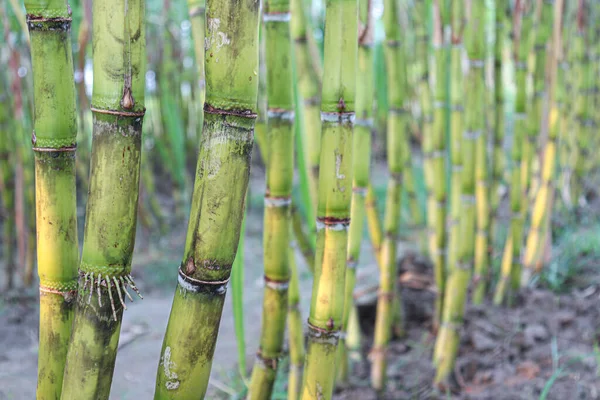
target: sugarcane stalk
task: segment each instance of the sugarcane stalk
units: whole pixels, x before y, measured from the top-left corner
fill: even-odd
[[[298,271],[293,246],[290,246],[288,253],[290,269],[290,284],[288,292],[288,316],[287,320],[289,340],[289,352],[290,362],[288,380],[288,400],[296,400],[300,398],[302,383],[303,370],[305,358],[304,336],[302,315],[300,307],[300,293]]]
[[[523,261],[523,273],[522,282],[528,282],[534,272],[535,262],[543,249],[543,242],[546,238],[542,227],[542,223],[549,224],[549,210],[548,206],[551,202],[554,195],[554,179],[558,138],[558,133],[560,116],[555,97],[558,59],[561,40],[563,1],[559,0],[554,4],[554,12],[552,50],[549,59],[549,70],[550,74],[549,97],[550,110],[548,118],[548,135],[545,146],[540,187],[537,193],[533,204],[530,230],[527,239]]]
[[[264,274],[265,286],[263,304],[263,318],[260,345],[253,371],[249,391],[249,399],[270,399],[277,370],[277,365],[283,349],[284,337],[288,307],[288,290],[290,274],[289,251],[291,224],[291,195],[294,165],[294,113],[292,75],[292,54],[289,23],[290,17],[290,7],[289,0],[269,0],[264,3],[263,19],[265,28],[267,81],[267,151],[265,204],[263,241],[264,245]]]
[[[462,198],[463,189],[462,182],[463,165],[462,160],[462,143],[464,127],[464,106],[463,101],[464,93],[462,89],[464,85],[463,80],[463,58],[464,52],[463,41],[464,19],[464,4],[459,1],[452,1],[452,7],[451,26],[450,73],[451,86],[450,99],[450,159],[451,163],[450,214],[448,238],[448,252],[446,261],[447,267],[446,273],[451,276],[457,268],[457,264],[459,260],[461,247],[465,237],[461,236],[461,216],[464,209]],[[447,330],[442,328],[434,350],[433,363],[437,364],[446,351]],[[470,172],[470,165],[465,169]]]
[[[37,399],[55,399],[60,398],[77,288],[77,264],[79,255],[77,230],[75,156],[77,134],[74,79],[70,29],[71,25],[70,11],[65,1],[32,1],[26,1],[27,23],[30,36],[32,63],[34,78],[34,102],[35,114],[32,144],[35,157],[35,180],[38,272],[40,281],[40,328]]]
[[[428,212],[433,223],[430,229],[431,252],[430,256],[434,264],[434,274],[437,291],[434,315],[434,328],[436,329],[441,320],[446,282],[446,259],[447,243],[446,220],[447,211],[446,186],[446,148],[447,92],[448,84],[447,67],[448,49],[450,38],[449,13],[443,1],[436,1],[433,15],[434,25],[432,41],[433,45],[433,65],[430,70],[435,71],[432,89],[433,96],[432,109],[433,117],[429,144],[427,144],[430,161],[430,180],[432,196],[428,203]]]
[[[548,49],[548,42],[551,30],[552,10],[552,0],[537,0],[535,5],[534,26],[531,34],[533,43],[530,56],[529,72],[533,83],[531,97],[527,110],[528,124],[528,131],[523,149],[522,174],[522,184],[524,188],[524,210],[529,209],[529,199],[535,196],[539,185],[539,167],[538,146],[541,141],[542,122],[545,104],[547,103],[546,76],[546,69]]]
[[[459,333],[462,325],[467,292],[474,261],[476,211],[475,207],[476,197],[476,151],[478,138],[485,135],[485,89],[484,66],[486,39],[484,34],[486,5],[484,1],[474,0],[467,11],[467,21],[465,27],[465,41],[469,64],[469,68],[465,80],[466,99],[465,120],[465,128],[461,145],[463,167],[461,179],[461,200],[462,206],[460,224],[460,232],[461,242],[456,267],[450,271],[445,292],[443,319],[438,339],[443,345],[438,354],[435,384],[442,386],[447,385],[455,363],[460,340]]]
[[[356,281],[356,270],[358,266],[362,241],[366,211],[365,202],[370,173],[371,151],[371,138],[373,126],[373,102],[374,92],[373,57],[372,48],[374,40],[374,23],[371,0],[359,0],[359,19],[358,52],[356,87],[356,117],[353,138],[353,159],[352,164],[353,174],[351,208],[351,221],[349,229],[345,284],[345,294],[341,341],[338,347],[338,381],[345,384],[348,380],[349,370],[349,364],[346,340],[345,340],[351,311],[354,307],[353,294]]]
[[[292,18],[290,23],[291,35],[294,42],[294,52],[299,91],[302,98],[302,115],[303,119],[305,151],[303,155],[309,183],[309,189],[313,211],[317,206],[321,137],[321,120],[320,116],[321,98],[321,80],[320,61],[317,56],[315,60],[314,43],[311,39],[310,22],[307,5],[301,0],[290,0]]]
[[[513,140],[511,154],[512,163],[510,189],[510,203],[511,217],[509,231],[505,244],[501,269],[501,273],[494,296],[494,303],[498,305],[504,302],[508,291],[508,302],[511,303],[516,292],[519,288],[518,281],[515,277],[520,277],[521,271],[520,267],[524,217],[524,191],[522,169],[523,152],[527,142],[527,103],[529,99],[527,92],[527,58],[532,44],[529,38],[532,27],[531,4],[523,0],[519,0],[515,6],[513,29],[513,50],[512,55],[515,68],[515,75],[517,92],[515,102],[514,127]]]
[[[79,268],[79,283],[73,325],[65,369],[62,399],[103,399],[109,397],[118,344],[127,286],[138,292],[131,275],[131,262],[134,248],[138,206],[142,125],[144,113],[145,69],[146,62],[145,45],[145,9],[143,0],[114,0],[93,3],[94,83],[91,107],[94,116],[89,196],[87,206],[82,256]]]
[[[494,257],[494,251],[493,247],[497,241],[500,222],[498,211],[506,183],[504,179],[505,169],[507,165],[504,147],[506,124],[505,95],[506,87],[503,77],[505,67],[504,54],[510,40],[507,34],[511,29],[510,2],[506,0],[495,0],[495,32],[494,55],[494,94],[493,129],[493,149],[491,169],[490,205],[489,246],[489,255]],[[487,272],[475,285],[473,297],[474,303],[481,305],[488,282]]]
[[[189,15],[191,26],[192,36],[194,43],[194,51],[197,69],[197,81],[199,92],[199,105],[197,126],[203,126],[203,109],[205,98],[205,85],[204,58],[204,43],[205,21],[206,17],[205,12],[205,0],[188,0],[187,2]]]
[[[343,321],[346,263],[352,187],[353,121],[355,113],[355,100],[358,34],[358,2],[354,0],[327,0],[326,5],[326,27],[324,42],[324,66],[321,111],[322,126],[317,215],[317,245],[310,314],[308,322],[308,344],[302,393],[302,399],[331,399],[336,371],[336,353]]]
[[[182,263],[178,269],[178,283],[162,348],[155,389],[155,399],[173,399],[204,398],[208,383],[227,285],[238,246],[249,176],[257,98],[259,4],[251,0],[237,1],[222,1],[208,0],[206,4],[205,57],[206,94],[204,122],[186,242]]]
[[[415,44],[415,66],[417,77],[417,86],[416,90],[419,98],[419,104],[421,111],[421,149],[423,161],[423,167],[425,183],[426,201],[424,224],[425,233],[423,239],[423,253],[435,253],[434,238],[431,234],[435,224],[433,218],[436,215],[429,212],[429,206],[432,202],[431,140],[432,124],[433,118],[431,100],[431,92],[429,84],[429,55],[430,37],[429,32],[430,12],[431,6],[430,2],[423,0],[415,1],[414,16]]]
[[[389,0],[384,3],[384,23],[386,38],[384,50],[386,62],[388,93],[387,147],[387,158],[389,174],[384,223],[384,236],[382,246],[379,290],[378,295],[374,342],[370,355],[372,364],[371,369],[371,386],[378,391],[385,389],[387,364],[386,350],[390,340],[393,317],[394,294],[396,290],[397,265],[396,260],[401,204],[401,187],[404,173],[409,160],[408,137],[408,131],[409,111],[407,107],[407,77],[405,49],[401,43],[403,39],[399,20],[400,4],[395,0]]]
[[[294,237],[296,240],[297,245],[310,271],[310,272],[314,274],[315,251],[306,232],[305,233],[304,228],[302,222],[302,218],[299,212],[295,206],[292,206],[292,224]]]
[[[255,126],[255,132],[254,136],[264,164],[267,165],[268,161],[268,147],[266,143],[267,133],[267,77],[266,54],[266,39],[264,23],[261,19],[259,30],[259,57],[258,84],[257,105],[258,111]]]
[[[365,198],[365,210],[370,241],[372,246],[374,255],[378,266],[380,269],[382,264],[381,257],[381,249],[383,238],[381,223],[378,212],[377,207],[376,195],[370,182],[367,187],[367,192]]]

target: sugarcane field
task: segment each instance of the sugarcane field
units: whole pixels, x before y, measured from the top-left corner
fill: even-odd
[[[600,399],[600,163],[597,132],[600,121],[600,0],[0,0],[0,400],[238,400],[413,400],[577,400]]]

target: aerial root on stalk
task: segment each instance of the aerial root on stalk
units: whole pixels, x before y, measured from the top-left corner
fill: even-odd
[[[134,290],[141,299],[144,299],[130,274],[125,275],[113,276],[106,274],[103,276],[100,272],[95,276],[94,272],[80,272],[80,275],[83,279],[83,284],[81,288],[81,293],[84,293],[89,283],[89,295],[87,301],[90,305],[94,291],[94,284],[96,287],[96,291],[98,299],[98,305],[102,308],[102,288],[106,288],[108,295],[114,320],[117,321],[117,317],[115,305],[115,299],[112,292],[114,287],[117,297],[123,309],[127,309],[124,299],[123,292],[133,303],[133,298],[127,290],[127,286]]]

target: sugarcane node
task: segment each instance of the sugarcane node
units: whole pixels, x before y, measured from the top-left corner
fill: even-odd
[[[362,196],[366,196],[368,189],[367,187],[363,187],[355,186],[352,188],[352,192]]]
[[[347,269],[354,270],[355,270],[358,265],[358,262],[352,258],[348,258],[350,259],[347,259],[346,264]]]
[[[181,267],[179,268],[178,281],[179,285],[184,289],[191,292],[198,293],[211,293],[219,295],[225,295],[227,285],[229,281],[229,276],[227,279],[219,281],[205,281],[193,278],[185,274]]]
[[[382,290],[378,290],[377,293],[377,297],[385,300],[389,302],[391,302],[392,301],[394,297],[394,293],[393,292],[389,292]]]
[[[395,115],[405,115],[410,113],[410,110],[408,110],[404,107],[389,107],[388,112]]]
[[[194,18],[195,17],[204,15],[205,11],[205,7],[203,6],[196,6],[189,11],[189,14],[190,18]]]
[[[90,107],[90,110],[95,113],[103,114],[114,115],[121,117],[136,118],[143,117],[145,114],[146,109],[145,108],[141,111],[137,112],[123,111],[112,110],[106,109],[101,109],[93,107]]]
[[[320,95],[316,95],[311,97],[303,99],[303,103],[305,106],[320,105],[321,101],[321,97]]]
[[[350,222],[350,218],[340,218],[328,216],[324,216],[326,217],[318,217],[316,222],[320,222],[326,226],[336,226],[338,225],[349,226]]]
[[[340,329],[334,330],[333,320],[331,317],[327,322],[327,327],[329,327],[331,320],[331,329],[327,329],[321,328],[310,323],[310,318],[307,323],[308,329],[308,336],[314,339],[316,339],[333,344],[337,343],[340,337],[341,331]]]
[[[75,152],[77,149],[77,145],[76,144],[69,146],[65,146],[58,148],[35,147],[31,149],[35,152],[45,152],[52,153],[57,152],[55,153],[66,152]]]
[[[385,41],[385,45],[388,47],[396,48],[402,46],[402,41],[399,40],[389,39]]]
[[[62,31],[66,32],[70,30],[72,19],[68,17],[52,17],[48,18],[41,15],[27,14],[26,17],[28,29],[31,31]]]
[[[457,269],[459,269],[463,271],[471,271],[472,269],[472,263],[469,261],[458,261],[456,264]]]
[[[307,36],[305,35],[301,35],[303,36],[299,36],[295,38],[294,37],[294,42],[298,44],[303,44],[307,43]]]
[[[265,286],[277,291],[287,291],[289,287],[289,279],[279,280],[272,279],[264,275],[263,277],[265,282]]]
[[[294,121],[295,115],[295,114],[294,110],[290,110],[281,108],[268,108],[267,113],[268,120],[269,119],[276,119],[288,121]]]
[[[77,290],[69,290],[63,291],[59,289],[54,288],[42,285],[40,285],[39,288],[40,294],[43,293],[50,293],[60,295],[66,300],[64,301],[69,301],[75,297],[77,293]]]
[[[272,358],[264,357],[261,350],[258,350],[256,354],[256,359],[260,364],[268,369],[275,370],[276,372],[279,359],[279,357]]]
[[[263,22],[289,22],[291,19],[291,13],[288,11],[275,11],[271,12],[264,12],[263,15]]]
[[[228,115],[243,118],[256,119],[257,115],[253,110],[249,109],[238,109],[234,108],[228,109],[223,109],[217,108],[211,105],[207,102],[205,102],[204,107],[204,111],[211,114],[222,115]]]

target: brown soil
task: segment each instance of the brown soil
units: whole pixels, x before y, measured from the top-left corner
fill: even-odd
[[[497,307],[487,303],[482,306],[468,306],[461,335],[461,344],[454,374],[452,392],[441,393],[432,386],[434,371],[431,361],[435,338],[431,333],[431,319],[434,296],[431,286],[431,267],[410,257],[402,263],[400,279],[407,322],[405,337],[394,341],[389,348],[387,390],[378,396],[369,387],[368,347],[372,341],[375,306],[373,301],[360,305],[361,327],[366,336],[362,362],[355,366],[350,386],[336,394],[336,400],[403,399],[459,399],[498,400],[539,399],[546,388],[548,399],[600,399],[600,352],[597,347],[600,336],[600,285],[590,285],[561,296],[544,289],[531,289],[520,294],[515,308]]]

